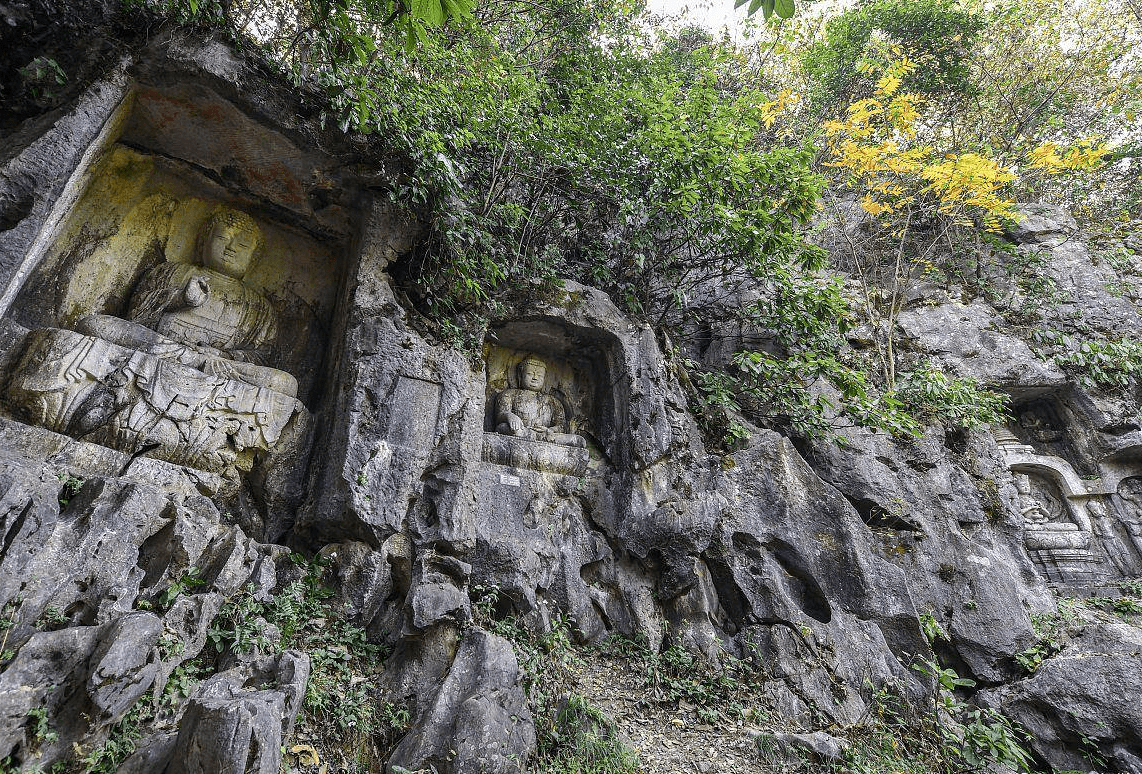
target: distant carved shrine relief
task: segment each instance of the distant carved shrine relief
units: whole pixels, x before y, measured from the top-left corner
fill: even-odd
[[[1083,581],[1096,573],[1097,560],[1091,550],[1092,538],[1089,521],[1085,514],[1076,514],[1072,509],[1081,506],[1067,502],[1056,485],[1042,477],[1016,472],[1015,479],[1020,511],[1024,526],[1024,544],[1033,560],[1050,581]]]
[[[1008,426],[994,428],[996,442],[1014,477],[1024,529],[1023,542],[1029,554],[1046,577],[1051,581],[1085,583],[1094,580],[1135,575],[1142,570],[1142,478],[1126,478],[1120,482],[1117,493],[1106,490],[1106,478],[1092,475],[1080,476],[1068,459],[1033,448],[1026,440],[1040,444],[1043,450],[1074,453],[1067,434],[1041,402],[1027,405],[1018,413],[1017,429],[1024,438],[1020,438]]]
[[[580,384],[581,378],[570,366],[529,352],[492,348],[488,358],[488,381],[489,407],[485,424],[484,459],[491,463],[555,474],[582,475],[591,461],[585,433],[591,425],[590,417],[584,415],[584,409],[591,406],[590,391]]]

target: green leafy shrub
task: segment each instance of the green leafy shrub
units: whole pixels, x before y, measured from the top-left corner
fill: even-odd
[[[1016,726],[1003,714],[991,709],[976,707],[956,697],[956,690],[974,688],[976,684],[973,680],[961,677],[952,669],[942,667],[937,661],[921,660],[913,665],[914,669],[933,678],[935,687],[933,698],[936,711],[934,719],[943,752],[973,768],[981,768],[995,765],[1010,767],[1018,771],[1030,771],[1031,758],[1024,746],[1026,732]]]
[[[878,38],[906,48],[926,65],[907,77],[903,86],[905,90],[927,96],[973,93],[970,64],[971,43],[987,23],[980,14],[964,7],[932,0],[875,0],[859,4],[829,19],[825,28],[825,39],[805,50],[801,58],[802,67],[809,82],[817,86],[814,101],[826,112],[871,89],[873,84],[860,74],[859,62],[868,55],[870,46]]]
[[[931,361],[926,361],[901,378],[895,391],[895,396],[910,414],[927,423],[941,423],[949,426],[973,429],[1003,422],[1006,414],[1007,398],[982,386],[978,381],[970,378],[949,376]]]
[[[1057,342],[1065,348],[1053,356],[1054,363],[1078,378],[1081,383],[1089,387],[1109,389],[1120,389],[1129,387],[1136,382],[1137,377],[1142,371],[1142,341],[1132,337],[1107,340],[1091,339],[1080,341],[1074,341],[1062,336]]]

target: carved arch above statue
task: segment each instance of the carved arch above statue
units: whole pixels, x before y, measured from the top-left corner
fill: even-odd
[[[1022,473],[1036,475],[1050,480],[1057,484],[1065,498],[1084,498],[1097,492],[1092,491],[1089,484],[1081,478],[1068,461],[1060,457],[1037,454],[1032,447],[1019,441],[1007,428],[996,428],[995,438],[1008,468],[1014,473]]]

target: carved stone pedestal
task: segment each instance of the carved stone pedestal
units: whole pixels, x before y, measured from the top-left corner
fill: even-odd
[[[590,462],[590,454],[587,448],[569,446],[486,432],[484,436],[483,455],[484,461],[500,465],[539,471],[553,474],[579,476],[585,472]]]
[[[256,455],[287,446],[290,431],[309,420],[308,412],[296,398],[270,389],[206,373],[174,361],[130,349],[69,330],[45,328],[28,333],[26,350],[15,368],[6,398],[15,412],[30,423],[83,440],[201,470],[228,475],[251,470]]]
[[[1028,529],[1024,536],[1024,542],[1029,554],[1050,581],[1074,584],[1097,580],[1101,571],[1099,563],[1090,549],[1091,537],[1089,533],[1079,530],[1076,525],[1063,523],[1049,523],[1037,529]]]

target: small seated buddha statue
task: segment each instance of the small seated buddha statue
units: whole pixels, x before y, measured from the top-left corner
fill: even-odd
[[[1014,479],[1019,498],[1020,511],[1024,521],[1025,529],[1032,530],[1044,529],[1051,521],[1051,516],[1047,512],[1040,501],[1032,493],[1030,478],[1024,474],[1017,474]],[[1077,529],[1077,525],[1060,525],[1062,529]]]
[[[561,445],[582,448],[586,447],[586,440],[582,436],[564,431],[567,424],[566,413],[562,404],[556,397],[542,391],[545,385],[547,367],[545,361],[531,354],[518,364],[517,373],[519,387],[506,389],[496,398],[495,411],[498,433],[533,440],[538,440]]]
[[[299,387],[292,374],[264,365],[276,334],[277,315],[265,295],[242,281],[265,243],[259,228],[249,215],[233,209],[220,209],[207,221],[200,236],[198,256],[201,266],[167,261],[146,273],[132,295],[128,321],[101,313],[80,319],[75,330],[125,347],[177,361],[209,374],[233,379],[294,397]]]
[[[495,430],[484,433],[483,461],[520,469],[560,475],[582,475],[590,464],[591,456],[586,437],[570,431],[567,412],[563,402],[546,387],[547,364],[536,355],[529,355],[516,366],[516,386],[505,389],[496,396],[492,407],[491,426]]]

